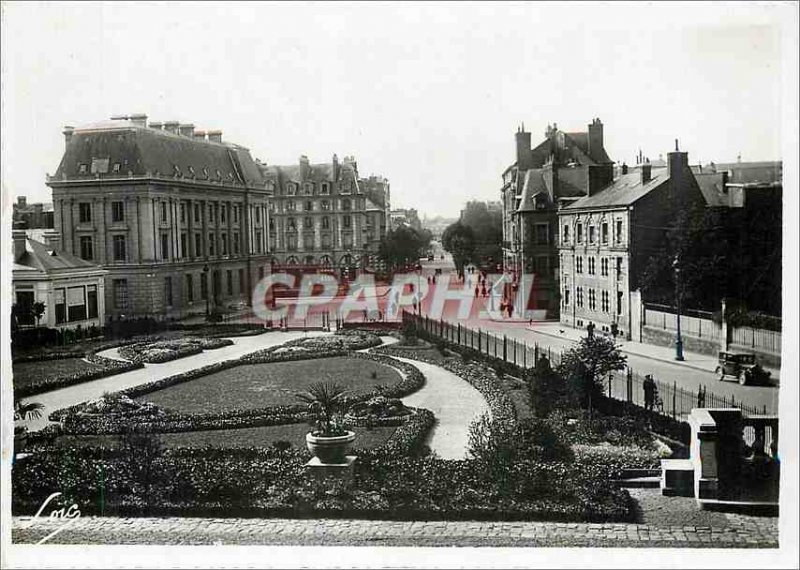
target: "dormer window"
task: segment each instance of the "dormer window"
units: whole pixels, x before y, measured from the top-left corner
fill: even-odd
[[[275,187],[275,186],[273,182],[270,181],[266,183],[266,189],[269,193],[273,193],[274,195]]]
[[[221,180],[222,178],[222,174],[220,170],[219,169],[215,169],[215,172],[217,180]]]
[[[182,173],[180,169],[177,165],[173,165],[173,176],[178,177],[182,177]]]
[[[294,196],[296,193],[296,189],[294,184],[289,182],[286,186],[286,192],[288,196]]]
[[[118,173],[120,172],[121,164],[117,162],[113,164],[113,168],[112,169],[114,173]]]
[[[311,183],[305,183],[304,186],[304,194],[307,195],[312,195],[313,193],[313,184]]]
[[[189,165],[188,168],[189,175],[193,178],[197,177],[194,169],[193,166]]]
[[[205,178],[207,180],[210,178],[208,169],[207,167],[203,167],[202,171]]]
[[[84,174],[87,173],[88,169],[88,165],[84,163],[80,163],[82,164],[79,164],[79,172],[80,174]]]
[[[323,195],[329,195],[330,193],[330,186],[327,182],[323,182],[321,186],[321,191],[319,192]]]

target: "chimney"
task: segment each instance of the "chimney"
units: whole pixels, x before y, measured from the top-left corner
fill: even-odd
[[[110,120],[128,120],[130,116],[126,115],[116,115],[110,117]]]
[[[587,195],[591,196],[596,194],[604,188],[608,186],[613,180],[613,162],[612,164],[594,165],[588,165],[587,188]]]
[[[621,172],[623,176],[624,175],[628,174],[628,167],[626,163],[624,161],[621,168]]]
[[[61,234],[59,231],[52,229],[48,229],[43,232],[42,237],[43,243],[49,247],[57,250],[61,249]]]
[[[166,121],[163,126],[164,130],[174,134],[178,134],[179,122],[177,121]]]
[[[160,122],[150,122],[149,127],[155,130],[162,130],[163,124]]]
[[[220,130],[209,130],[208,132],[207,130],[208,139],[209,141],[214,142],[221,143],[222,141],[222,131]]]
[[[648,162],[641,165],[641,181],[642,185],[646,184],[652,179],[651,172],[652,165]]]
[[[593,160],[597,161],[603,150],[603,125],[599,118],[595,118],[588,126],[588,154]]]
[[[675,151],[667,154],[667,166],[668,170],[667,173],[669,177],[680,176],[684,169],[688,168],[688,153],[678,151],[678,142],[677,138],[675,142],[676,144]]]
[[[147,126],[147,114],[133,114],[129,116],[129,120],[136,126],[145,127]]]
[[[69,145],[75,129],[74,128],[73,126],[65,126],[63,130],[63,134],[65,138],[65,145]]]
[[[27,205],[27,200],[26,196],[18,196],[17,205],[20,208],[25,208]]]
[[[198,131],[193,131],[193,136],[194,140],[197,140],[204,141],[206,137],[206,132],[201,130],[196,130]]]
[[[181,135],[191,138],[193,135],[194,129],[194,125],[192,124],[181,124],[179,127],[179,131]]]
[[[26,252],[26,245],[27,237],[25,229],[13,229],[12,232],[13,245],[14,261],[18,261]]]
[[[516,160],[518,170],[522,171],[531,168],[531,132],[524,132],[524,124],[515,135],[516,143]]]
[[[309,160],[306,155],[301,155],[299,158],[299,162],[301,175],[301,179],[304,180],[308,177],[310,173],[310,169]]]

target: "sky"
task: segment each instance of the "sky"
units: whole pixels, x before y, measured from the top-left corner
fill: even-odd
[[[295,164],[301,154],[316,162],[329,162],[333,154],[356,156],[360,175],[381,174],[391,181],[393,207],[417,207],[421,214],[455,216],[469,199],[498,200],[502,171],[515,160],[514,133],[522,122],[537,144],[550,122],[567,131],[583,130],[597,116],[604,124],[606,150],[612,159],[632,163],[639,148],[653,159],[673,149],[676,137],[692,163],[782,159],[782,81],[786,82],[786,37],[781,26],[796,25],[796,4],[475,3],[70,3],[2,2],[2,188],[5,207],[20,194],[30,201],[50,201],[44,175],[56,172],[64,147],[62,129],[139,111],[156,121],[176,120],[223,131],[223,139],[248,147],[254,157],[270,164]]]

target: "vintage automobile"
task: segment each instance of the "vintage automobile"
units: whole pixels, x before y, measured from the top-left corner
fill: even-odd
[[[720,351],[718,359],[719,364],[716,370],[720,381],[725,380],[737,380],[740,385],[753,384],[765,384],[769,382],[769,378],[771,373],[765,370],[756,362],[755,355],[751,353],[730,352]]]

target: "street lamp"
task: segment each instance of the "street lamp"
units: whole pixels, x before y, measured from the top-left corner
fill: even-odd
[[[206,316],[208,317],[210,314],[210,285],[208,281],[209,268],[209,264],[204,264],[203,269],[205,285],[206,285]]]
[[[422,301],[421,290],[421,277],[422,267],[420,263],[418,262],[415,267],[417,275],[418,280],[417,291],[417,300],[418,298],[417,307],[417,313],[421,315],[421,305]]]
[[[676,353],[675,360],[680,361],[684,361],[683,350],[683,345],[681,335],[681,325],[680,321],[681,313],[680,277],[679,256],[676,254],[673,263],[675,278],[675,290],[677,315],[676,322]]]

